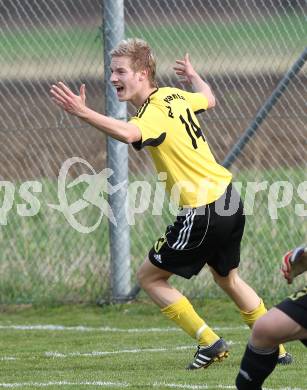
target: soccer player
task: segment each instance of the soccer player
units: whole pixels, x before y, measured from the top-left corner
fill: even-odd
[[[215,107],[215,98],[210,87],[194,69],[187,53],[183,60],[177,60],[174,69],[177,75],[194,89],[192,93],[181,89],[168,87],[159,88],[156,81],[156,68],[155,59],[147,43],[139,39],[129,39],[121,42],[111,53],[111,82],[116,90],[119,101],[130,101],[137,109],[136,114],[127,122],[108,117],[92,110],[85,105],[85,84],[80,86],[80,95],[75,95],[62,81],[51,86],[51,96],[55,103],[69,113],[75,115],[85,122],[93,126],[105,134],[125,143],[131,144],[138,150],[147,147],[152,157],[158,172],[163,172],[166,177],[166,186],[171,198],[179,206],[177,218],[172,225],[168,226],[165,233],[153,246],[137,274],[139,284],[160,308],[162,313],[177,324],[188,334],[198,341],[198,349],[188,369],[206,368],[216,360],[221,360],[228,355],[228,346],[196,312],[189,300],[168,282],[173,273],[188,279],[198,274],[205,264],[208,265],[216,283],[226,292],[239,308],[244,321],[251,327],[257,319],[266,312],[263,302],[253,289],[242,280],[237,272],[240,259],[240,245],[245,223],[242,203],[238,194],[231,184],[232,176],[230,172],[215,161],[195,114]],[[292,360],[281,345],[279,358],[281,363],[286,364]]]
[[[287,341],[300,340],[307,348],[307,285],[306,287],[292,295],[271,309],[254,324],[251,337],[247,346],[242,360],[240,369],[236,379],[236,385],[238,390],[261,390],[263,382],[269,376],[276,366],[278,358],[278,345]],[[307,270],[307,248],[299,247],[289,252],[283,258],[282,271],[289,284],[298,275]]]

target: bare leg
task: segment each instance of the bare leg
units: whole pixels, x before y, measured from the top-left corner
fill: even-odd
[[[177,301],[184,296],[176,289],[170,286],[168,280],[172,274],[155,266],[147,259],[146,259],[138,271],[137,275],[138,281],[140,285],[153,301],[161,308],[163,308]]]
[[[249,312],[255,309],[259,304],[261,300],[257,294],[247,283],[242,280],[238,274],[237,268],[230,271],[228,276],[224,277],[219,275],[211,266],[210,269],[216,283],[226,292],[228,296],[232,299],[239,309],[245,312]]]
[[[281,343],[288,341],[302,339],[307,339],[307,329],[302,327],[291,318],[283,312],[276,308],[272,308],[263,316],[257,320],[253,328],[251,339],[251,344],[257,348],[272,348],[277,346]]]

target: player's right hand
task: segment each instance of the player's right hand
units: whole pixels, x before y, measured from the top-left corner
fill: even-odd
[[[58,82],[57,84],[53,84],[50,90],[51,97],[54,102],[63,109],[71,114],[82,118],[85,113],[86,107],[85,102],[86,98],[85,93],[85,86],[83,83],[80,88],[80,95],[77,95],[72,92],[70,88],[69,88],[62,82]]]

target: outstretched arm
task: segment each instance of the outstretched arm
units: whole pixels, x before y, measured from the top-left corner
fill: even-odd
[[[208,108],[213,108],[215,105],[215,98],[212,91],[210,87],[199,75],[195,70],[192,65],[190,61],[189,54],[187,53],[183,60],[176,60],[176,65],[173,69],[175,70],[176,74],[182,77],[180,81],[190,84],[193,88],[195,92],[199,92],[203,94],[207,98],[208,102]]]
[[[57,105],[67,112],[78,117],[82,120],[108,135],[109,136],[125,143],[130,143],[138,141],[141,139],[141,131],[136,125],[112,118],[101,114],[88,108],[85,103],[86,96],[85,95],[85,86],[83,83],[80,88],[80,95],[75,94],[62,82],[58,82],[57,84],[52,85],[50,92],[53,100]]]

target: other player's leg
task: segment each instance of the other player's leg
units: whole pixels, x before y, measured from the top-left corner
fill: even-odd
[[[251,329],[255,322],[267,312],[264,304],[262,300],[254,290],[239,276],[237,268],[231,270],[226,277],[219,275],[211,266],[210,268],[215,281],[227,294],[239,308],[242,319]],[[284,347],[281,344],[279,348],[278,361],[281,364],[289,364],[292,362],[292,358],[290,354],[286,352]]]
[[[307,339],[307,330],[282,311],[277,308],[273,308],[255,322],[251,337],[242,359],[239,372],[236,379],[236,385],[238,390],[261,390],[263,382],[271,373],[274,369],[278,361],[278,345],[287,341],[302,339]]]

